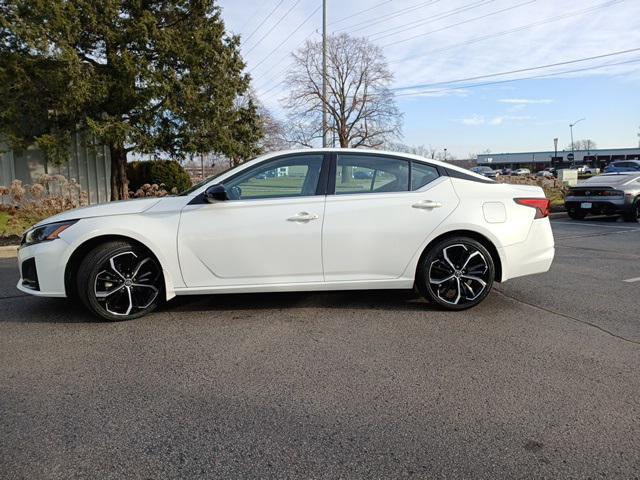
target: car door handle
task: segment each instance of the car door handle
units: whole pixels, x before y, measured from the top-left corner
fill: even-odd
[[[440,202],[429,200],[424,200],[419,202],[412,205],[413,208],[424,209],[431,209],[435,208],[442,207],[442,204]]]
[[[296,222],[300,222],[305,223],[314,220],[318,219],[320,217],[316,214],[310,214],[307,212],[301,212],[296,215],[292,217],[287,218],[287,221]]]

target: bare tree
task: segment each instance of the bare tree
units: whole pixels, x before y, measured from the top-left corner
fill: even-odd
[[[322,92],[322,42],[307,41],[303,47],[293,54],[294,64],[286,79],[291,92],[285,106],[289,113],[290,132],[291,140],[302,145],[308,145],[322,136],[322,106],[326,105],[329,116],[329,132],[338,142],[341,147],[364,147],[377,148],[400,135],[402,116],[396,105],[394,96],[389,87],[393,78],[380,48],[365,38],[355,38],[345,34],[330,36],[328,42],[327,71],[328,95],[324,99]]]
[[[588,151],[596,149],[597,147],[596,143],[590,139],[583,139],[579,140],[575,140],[573,146],[573,150],[584,150]],[[566,150],[572,151],[572,146],[570,143],[566,148]]]
[[[401,152],[422,156],[426,158],[434,159],[437,152],[436,148],[430,145],[429,146],[421,145],[414,146],[395,142],[385,145],[385,148],[392,151]]]

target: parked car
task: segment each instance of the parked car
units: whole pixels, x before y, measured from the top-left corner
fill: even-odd
[[[358,170],[353,173],[353,178],[356,179],[369,179],[373,178],[373,172],[368,170],[364,171]]]
[[[565,206],[569,216],[574,219],[583,219],[589,214],[623,214],[625,220],[629,221],[638,222],[640,217],[640,172],[620,172],[618,173],[607,173],[603,175],[595,176],[580,182],[576,187],[570,188],[565,197]]]
[[[461,310],[478,305],[490,292],[493,282],[548,271],[554,256],[554,241],[548,217],[550,204],[541,187],[501,184],[459,167],[413,155],[354,149],[293,150],[265,155],[208,179],[177,196],[131,200],[68,211],[43,220],[25,233],[18,252],[20,271],[19,290],[36,296],[77,298],[94,314],[111,321],[133,319],[153,311],[162,301],[181,295],[224,293],[372,289],[417,289],[432,303],[444,309]],[[341,182],[342,169],[371,170],[375,179],[369,183]],[[284,174],[254,182],[256,177],[276,169]]]
[[[605,173],[626,172],[633,172],[640,171],[640,161],[632,160],[626,161],[617,161],[613,162],[605,167]]]
[[[523,175],[527,175],[531,174],[531,171],[529,169],[525,168],[521,168],[514,170],[512,174],[518,176]]]
[[[547,170],[543,170],[536,173],[536,176],[545,177],[550,177],[548,178],[554,177],[553,173]]]
[[[504,168],[500,171],[502,175],[512,175],[513,170],[509,168]]]
[[[584,174],[587,174],[596,175],[600,173],[600,169],[599,168],[585,165],[582,170],[583,175]]]
[[[500,175],[500,172],[491,168],[487,166],[479,166],[475,167],[472,167],[470,170],[478,174],[482,175],[486,177],[495,179],[496,177]]]

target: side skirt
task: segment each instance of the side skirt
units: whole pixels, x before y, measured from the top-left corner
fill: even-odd
[[[176,295],[191,295],[225,293],[247,293],[270,292],[318,291],[343,290],[395,289],[413,289],[414,279],[401,278],[390,280],[375,280],[340,282],[323,282],[301,283],[277,284],[239,285],[216,287],[177,288],[174,290]]]

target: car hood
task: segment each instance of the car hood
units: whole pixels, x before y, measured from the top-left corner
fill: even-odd
[[[77,219],[107,216],[142,213],[160,202],[162,198],[155,197],[151,198],[145,198],[112,202],[79,208],[63,212],[43,220],[35,225],[42,225],[55,222]]]

